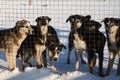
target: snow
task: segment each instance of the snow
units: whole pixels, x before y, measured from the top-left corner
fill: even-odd
[[[91,18],[100,22],[104,17],[120,17],[120,0],[74,0],[33,0],[32,4],[30,7],[28,4],[28,0],[0,0],[0,29],[4,29],[13,27],[15,24],[15,22],[21,19],[25,19],[29,20],[31,24],[35,24],[35,20],[38,16],[45,15],[46,15],[52,18],[52,20],[50,23],[56,30],[59,38],[61,42],[65,44],[67,47],[68,43],[68,37],[70,30],[70,24],[65,22],[68,17],[73,14],[78,14],[85,15],[89,14],[93,17]],[[9,71],[7,67],[7,64],[5,54],[2,52],[0,52],[0,80],[49,80],[47,79],[52,80],[120,80],[120,76],[118,76],[117,77],[116,72],[118,61],[118,57],[116,57],[113,68],[109,76],[107,76],[104,78],[99,77],[97,73],[98,71],[98,61],[97,59],[97,63],[93,70],[94,71],[91,75],[88,71],[88,64],[84,64],[80,63],[79,71],[74,71],[74,63],[75,61],[74,50],[72,51],[71,58],[71,64],[66,64],[67,52],[69,50],[65,50],[63,49],[60,56],[59,61],[53,63],[57,69],[57,72],[55,73],[50,70],[49,66],[46,68],[37,69],[34,67],[27,67],[24,72],[19,71],[18,67],[19,68],[21,68],[21,59],[17,59],[17,69],[16,69],[12,72]],[[104,72],[105,74],[108,63],[108,59],[109,53],[107,47],[108,46],[105,46],[104,51],[104,60],[103,64]],[[87,54],[85,53],[83,53],[84,58],[87,62]],[[104,26],[102,26],[100,30],[101,31],[104,33],[105,33],[104,28]],[[35,64],[34,60],[32,58],[31,62]]]

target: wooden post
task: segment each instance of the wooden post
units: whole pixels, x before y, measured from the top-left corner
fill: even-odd
[[[29,5],[33,4],[32,3],[32,0],[29,0]]]

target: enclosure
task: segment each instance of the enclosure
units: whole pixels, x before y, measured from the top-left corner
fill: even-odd
[[[66,23],[66,19],[71,15],[77,14],[85,16],[87,15],[91,15],[92,20],[94,20],[99,21],[102,25],[102,27],[100,29],[101,32],[105,34],[104,24],[100,22],[106,17],[111,17],[120,18],[120,0],[31,0],[31,2],[30,4],[29,2],[30,0],[0,0],[0,29],[6,29],[14,27],[16,22],[19,20],[24,19],[29,20],[32,25],[36,25],[35,19],[40,16],[48,16],[52,19],[50,23],[55,29],[60,40],[63,43],[67,46],[68,46],[68,37],[70,30],[70,24],[68,23]],[[37,71],[36,68],[28,68],[27,67],[26,72],[23,73],[18,71],[10,72],[5,68],[7,68],[7,64],[5,54],[2,52],[0,52],[0,80],[6,79],[9,80],[21,80],[20,76],[21,77],[23,77],[23,80],[49,80],[47,79],[54,80],[81,80],[79,79],[86,80],[97,80],[95,79],[104,80],[119,80],[120,78],[119,76],[116,76],[116,72],[118,60],[118,57],[116,57],[116,59],[114,63],[113,69],[110,75],[104,78],[98,77],[97,71],[98,67],[98,62],[97,60],[97,65],[95,66],[93,75],[88,73],[88,64],[81,64],[80,62],[80,67],[79,71],[75,72],[74,69],[74,64],[75,58],[74,51],[72,51],[71,58],[71,64],[66,64],[68,49],[64,50],[63,50],[60,56],[59,61],[53,63],[61,74],[55,74],[51,72],[47,69],[47,70],[44,68]],[[103,64],[104,68],[104,72],[105,72],[107,67],[109,54],[107,47],[108,46],[105,46],[104,51],[104,60]],[[17,67],[20,67],[21,65],[20,63],[21,59],[17,59]],[[87,61],[86,57],[87,55],[85,52],[83,55],[85,60]]]

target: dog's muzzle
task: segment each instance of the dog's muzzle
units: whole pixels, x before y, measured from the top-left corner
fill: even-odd
[[[47,25],[47,22],[46,21],[42,21],[41,24],[42,25]]]
[[[34,34],[34,30],[33,29],[29,30],[28,34],[29,33],[30,34]]]
[[[56,61],[59,59],[57,58],[52,59],[55,61]]]

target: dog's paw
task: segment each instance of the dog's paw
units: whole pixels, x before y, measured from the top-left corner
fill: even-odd
[[[29,65],[30,67],[34,67],[30,62]]]
[[[43,64],[39,64],[41,65],[36,65],[36,68],[39,69],[43,67]]]
[[[58,70],[53,66],[50,67],[51,71],[56,72]]]
[[[10,71],[13,72],[11,71],[15,70],[15,68],[11,68]]]
[[[107,75],[105,74],[99,74],[100,77],[105,77]]]

